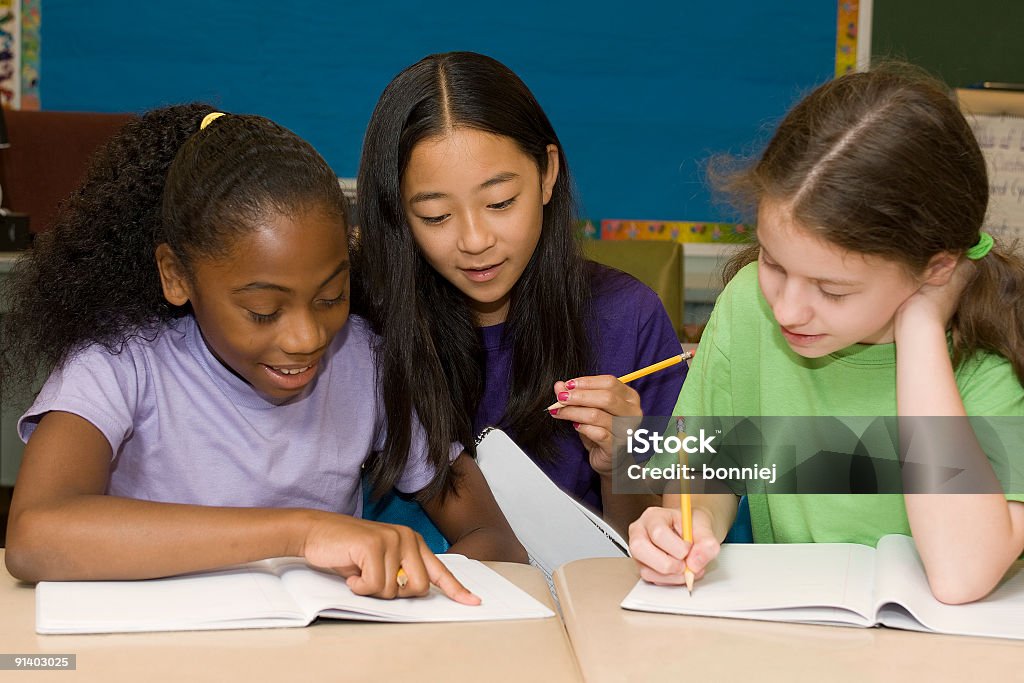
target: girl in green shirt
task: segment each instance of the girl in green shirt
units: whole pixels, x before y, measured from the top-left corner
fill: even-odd
[[[757,203],[757,244],[727,267],[727,287],[719,299],[674,413],[687,416],[900,416],[902,434],[908,417],[943,417],[943,424],[967,424],[965,416],[1024,416],[1024,263],[981,230],[989,198],[985,161],[969,125],[942,85],[909,69],[893,67],[847,75],[819,87],[789,112],[755,166],[730,179],[731,189]],[[888,494],[864,495],[757,494],[749,496],[755,542],[854,542],[874,545],[883,534],[913,535],[935,597],[950,604],[978,600],[991,591],[1024,548],[1024,494],[998,479],[974,433],[966,428],[972,470],[981,483],[971,495]],[[688,571],[700,579],[736,516],[735,495],[694,495],[692,544],[682,539],[678,496],[668,495],[630,527],[630,547],[644,580],[679,585]]]

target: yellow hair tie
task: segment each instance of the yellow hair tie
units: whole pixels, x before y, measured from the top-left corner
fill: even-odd
[[[200,130],[204,130],[211,122],[224,115],[224,113],[220,112],[211,112],[204,117],[200,125]]]

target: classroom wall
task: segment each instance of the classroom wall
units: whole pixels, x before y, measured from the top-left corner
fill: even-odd
[[[704,181],[703,166],[710,153],[751,151],[792,103],[809,88],[831,77],[835,58],[836,2],[825,0],[768,3],[761,1],[602,3],[579,2],[448,3],[396,0],[387,3],[285,2],[280,1],[140,3],[115,0],[99,3],[45,0],[42,18],[41,97],[44,110],[137,111],[168,103],[206,99],[227,110],[265,114],[312,141],[340,176],[355,176],[362,135],[376,99],[393,74],[430,52],[464,49],[488,53],[518,72],[545,108],[561,138],[581,194],[584,215],[594,218],[729,220],[735,216],[714,201]]]

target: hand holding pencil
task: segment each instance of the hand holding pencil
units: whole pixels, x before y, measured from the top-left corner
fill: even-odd
[[[691,359],[695,356],[693,351],[688,351],[665,359],[617,378],[618,382],[625,384]],[[559,401],[552,404],[546,409],[550,412],[565,406],[559,393]],[[565,385],[574,384],[567,388],[571,389],[575,389],[577,380],[571,380]]]
[[[631,417],[639,419],[643,415],[639,394],[627,384],[634,380],[676,365],[693,356],[692,352],[679,354],[621,377],[606,375],[582,377],[562,382],[556,382],[554,388],[557,402],[548,407],[549,413],[556,419],[571,421],[588,450],[592,468],[603,476],[611,474],[614,448],[613,423],[614,418]]]
[[[719,553],[721,544],[712,527],[712,520],[706,509],[695,505],[692,510],[692,542],[684,540],[685,531],[682,511],[683,499],[679,493],[664,496],[663,507],[650,507],[629,528],[629,546],[631,555],[638,565],[640,577],[646,581],[659,585],[692,586],[694,581],[703,578],[708,566]]]

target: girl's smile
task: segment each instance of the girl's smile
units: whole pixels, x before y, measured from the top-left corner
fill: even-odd
[[[493,280],[498,274],[507,259],[496,264],[473,268],[460,268],[468,279],[475,283],[484,283]]]
[[[780,325],[780,329],[783,335],[790,344],[796,346],[805,346],[809,347],[823,339],[825,335],[819,334],[803,334],[794,332]]]
[[[283,392],[293,392],[301,390],[315,377],[319,361],[299,367],[263,365],[271,381]]]

